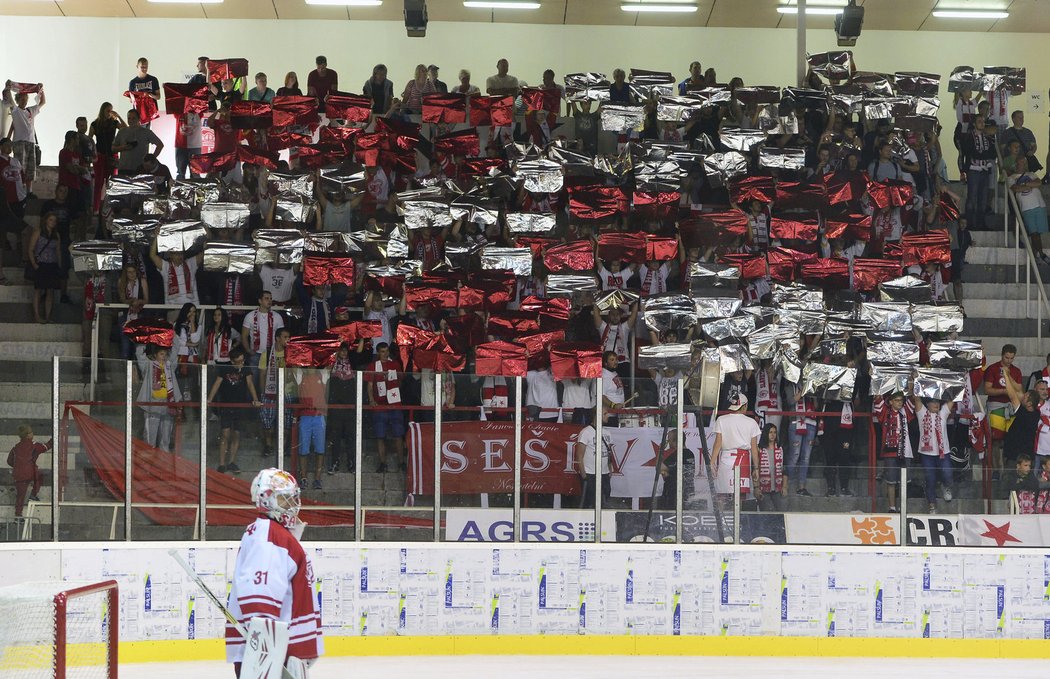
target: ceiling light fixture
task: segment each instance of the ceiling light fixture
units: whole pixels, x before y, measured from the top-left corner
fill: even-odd
[[[1004,19],[1009,17],[1009,12],[1001,10],[964,10],[936,9],[931,12],[933,16],[939,18],[981,19]]]
[[[675,12],[679,13],[694,12],[698,10],[697,4],[652,4],[637,2],[632,3],[625,3],[621,5],[621,10],[627,12]]]
[[[347,6],[370,7],[377,7],[383,5],[383,0],[305,0],[306,4],[311,5]]]
[[[220,4],[225,0],[147,0],[151,3],[162,4]]]
[[[513,0],[509,0],[505,2],[501,2],[498,0],[464,0],[463,6],[469,8],[494,9],[539,9],[542,3]]]
[[[812,6],[807,4],[805,11],[806,15],[837,15],[843,12],[845,6]],[[777,6],[777,12],[783,14],[798,15],[798,6]]]

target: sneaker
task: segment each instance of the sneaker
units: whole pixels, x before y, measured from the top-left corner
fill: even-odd
[[[805,488],[799,488],[796,492],[797,495],[807,497],[812,497],[812,494]]]
[[[218,473],[224,473],[227,471],[227,467],[223,465],[219,465],[217,469]]]
[[[380,473],[380,474],[388,472],[387,471],[387,467],[385,463],[379,463],[376,469],[376,473]]]
[[[320,479],[315,479],[312,486],[314,490],[322,490],[322,484]]]
[[[936,514],[937,512],[937,508],[935,504],[931,502],[928,506],[928,513],[931,514]]]
[[[847,486],[848,487],[843,487],[840,491],[840,495],[846,497],[851,497],[854,495],[849,487]]]
[[[28,499],[35,502],[39,502],[42,500],[36,495],[31,495]]]
[[[943,499],[947,502],[951,502],[953,499],[953,493],[949,487],[945,487],[943,490],[943,496],[942,494]]]
[[[877,483],[882,483],[884,479],[883,480],[883,475],[881,472],[876,475],[875,479]]]
[[[838,493],[834,487],[835,486],[829,486],[826,492],[825,496],[828,497],[837,497]]]
[[[237,473],[241,471],[239,467],[239,466],[232,462],[227,466],[227,472],[232,473]]]
[[[1000,472],[996,471],[994,471],[992,475],[992,481],[997,483],[1000,479]]]
[[[326,471],[327,475],[334,475],[337,470],[338,472],[338,464],[331,464],[333,465],[329,465]]]
[[[898,508],[894,506],[890,506],[887,511],[889,512],[887,513],[899,513],[899,509]]]

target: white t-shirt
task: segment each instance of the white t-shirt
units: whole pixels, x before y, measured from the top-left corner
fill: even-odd
[[[268,350],[273,337],[277,330],[284,327],[283,317],[277,312],[261,312],[257,309],[247,313],[243,321],[242,328],[247,331],[248,339],[248,345],[245,350],[252,353],[262,353]],[[271,318],[274,327],[270,328]]]
[[[658,403],[660,407],[666,407],[670,405],[677,405],[678,401],[678,379],[684,376],[680,371],[668,377],[659,371],[653,378],[658,390]]]
[[[667,263],[663,263],[656,268],[651,270],[644,264],[640,266],[638,273],[641,284],[641,292],[642,296],[649,296],[663,293],[667,291],[667,280],[669,273],[669,267]]]
[[[937,457],[943,455],[947,457],[950,453],[950,446],[947,429],[947,421],[950,413],[948,408],[943,405],[937,413],[932,413],[924,406],[920,406],[915,413],[919,427],[919,454]],[[934,415],[931,425],[940,429],[940,446],[938,446],[938,438],[935,431],[927,432],[927,415]],[[928,441],[929,449],[924,451],[924,441]]]
[[[619,361],[623,362],[628,360],[628,340],[630,333],[629,325],[625,321],[613,326],[604,320],[599,328],[599,333],[603,351],[614,351],[617,355]]]
[[[581,430],[577,436],[576,445],[584,448],[583,457],[583,470],[585,474],[591,475],[595,475],[595,453],[596,431],[593,426],[589,425]],[[601,471],[602,475],[610,473],[608,452],[609,446],[603,444],[601,454]],[[607,441],[607,437],[603,434],[603,438]]]
[[[260,274],[263,290],[268,291],[272,294],[273,301],[279,303],[287,303],[291,298],[294,290],[295,272],[292,267],[277,267],[271,264],[264,264],[260,269]]]
[[[1046,401],[1039,407],[1040,417],[1040,421],[1037,427],[1037,435],[1036,454],[1040,456],[1050,456],[1050,425],[1045,423],[1050,421],[1050,401]]]
[[[364,315],[365,320],[375,320],[380,322],[381,326],[381,336],[373,339],[373,346],[377,346],[381,343],[393,344],[393,333],[390,321],[397,315],[397,308],[394,306],[389,306],[380,311],[367,311]]]
[[[562,382],[563,387],[562,400],[563,407],[567,409],[586,408],[592,408],[596,405],[594,389],[594,382],[591,380],[578,380],[570,379]]]
[[[166,304],[184,304],[188,302],[199,306],[198,293],[196,283],[197,261],[195,257],[189,257],[184,260],[185,268],[181,265],[173,267],[168,260],[162,260],[161,275]],[[170,277],[174,273],[177,294],[170,292]]]
[[[603,368],[602,374],[603,386],[602,392],[604,397],[614,404],[621,405],[625,403],[625,396],[622,378],[617,373],[606,368]]]
[[[630,269],[621,269],[618,273],[613,273],[603,266],[601,266],[598,271],[603,290],[618,289],[625,289],[628,281],[634,273]]]
[[[23,169],[21,164],[14,156],[4,158],[0,163],[2,167],[2,178],[4,183],[11,183],[15,185],[16,193],[19,201],[24,200],[28,194],[23,179]],[[0,199],[6,199],[3,187],[0,185]],[[4,160],[7,164],[2,164]]]
[[[556,410],[559,408],[556,383],[550,369],[540,371],[528,371],[526,377],[527,383],[526,406],[537,406],[544,409],[552,409]],[[553,413],[544,413],[543,416],[548,417]]]
[[[1029,189],[1015,193],[1021,211],[1025,212],[1032,209],[1041,208],[1045,208],[1046,204],[1041,192],[1039,189]],[[1012,190],[1012,188],[1020,179],[1025,178],[1025,183],[1039,179],[1033,174],[1025,173],[1024,175],[1018,174],[1010,175],[1007,179],[1007,186],[1008,190]]]
[[[325,206],[323,213],[323,228],[327,231],[334,231],[349,232],[351,229],[351,224],[352,210],[349,202],[338,203],[329,201]]]
[[[36,140],[35,127],[35,119],[39,112],[40,106],[36,105],[22,109],[17,106],[9,107],[13,129],[13,133],[12,142],[18,142],[26,141],[31,142]]]
[[[758,423],[750,417],[741,413],[727,413],[716,418],[713,429],[717,434],[721,434],[721,451],[730,450],[745,449],[750,450],[752,440],[757,441],[761,434]]]

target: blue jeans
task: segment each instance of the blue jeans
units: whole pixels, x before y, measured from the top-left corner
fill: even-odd
[[[808,474],[810,458],[813,444],[816,437],[817,428],[815,424],[807,424],[805,434],[798,434],[793,422],[789,427],[789,448],[785,468],[788,479],[795,479],[799,488],[805,488]]]
[[[969,229],[984,229],[984,216],[988,206],[988,190],[990,186],[991,174],[990,170],[985,171],[967,170],[967,186],[966,215]]]
[[[926,499],[929,504],[934,504],[936,500],[936,488],[938,477],[945,488],[950,488],[953,480],[951,461],[948,456],[943,457],[919,454],[915,456],[921,458],[922,465],[925,473]]]

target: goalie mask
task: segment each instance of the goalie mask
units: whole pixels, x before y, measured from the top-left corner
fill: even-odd
[[[253,481],[251,488],[251,497],[259,511],[289,529],[297,523],[297,518],[300,507],[300,489],[294,476],[284,470],[269,468],[260,471]]]

